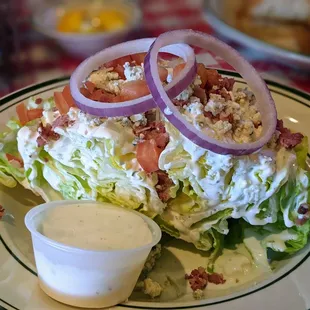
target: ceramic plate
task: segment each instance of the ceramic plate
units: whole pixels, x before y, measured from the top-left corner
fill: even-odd
[[[250,23],[241,27],[240,20],[236,19],[237,4],[244,0],[205,0],[205,14],[207,20],[217,33],[230,40],[235,40],[235,41],[253,49],[252,53],[262,52],[272,56],[274,60],[306,70],[310,69],[310,55],[306,55],[298,52],[298,48],[295,39],[296,34],[294,30],[285,28],[269,28],[267,33],[266,25],[260,26],[256,26]]]
[[[266,274],[255,277],[246,282],[237,284],[233,286],[221,286],[209,285],[206,290],[206,296],[201,300],[194,300],[184,280],[185,270],[190,270],[206,263],[205,254],[196,250],[190,245],[179,240],[167,239],[163,247],[163,255],[153,273],[154,278],[158,279],[169,276],[174,281],[160,299],[150,300],[137,293],[133,294],[128,302],[112,309],[171,309],[254,310],[268,309],[279,310],[305,310],[310,309],[310,244],[296,255],[288,260],[280,261],[272,274]],[[35,196],[30,192],[20,187],[12,189],[0,187],[0,203],[14,216],[14,220],[0,221],[0,308],[29,310],[42,309],[75,309],[52,300],[39,289],[30,236],[24,225],[24,216],[30,208],[42,202],[41,198]],[[280,85],[274,82],[267,81],[277,106],[279,117],[283,119],[288,127],[296,131],[300,131],[310,136],[309,120],[310,116],[310,96],[294,89]],[[15,105],[33,95],[40,95],[40,97],[47,97],[52,95],[53,91],[60,89],[68,82],[68,78],[61,78],[30,86],[3,98],[0,107],[0,129],[2,129],[9,118],[15,114]],[[244,81],[235,73],[220,70],[221,74],[235,78],[240,87],[245,85]]]

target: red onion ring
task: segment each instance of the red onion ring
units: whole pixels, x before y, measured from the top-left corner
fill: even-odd
[[[144,112],[157,107],[151,95],[152,94],[133,100],[116,103],[98,102],[87,98],[80,93],[80,88],[86,77],[94,70],[104,63],[121,57],[137,53],[148,51],[155,38],[142,39],[130,41],[113,46],[103,50],[85,60],[79,65],[71,76],[70,81],[70,88],[72,96],[79,109],[90,114],[103,117],[110,117],[127,116]],[[183,58],[186,63],[183,73],[166,86],[165,90],[170,98],[174,98],[190,85],[196,74],[196,63],[194,51],[187,44],[175,44],[164,47],[161,51],[172,54]],[[157,63],[157,57],[155,61]]]
[[[236,51],[226,44],[209,35],[191,30],[175,30],[163,34],[158,37],[152,45],[144,61],[145,77],[154,100],[169,121],[186,137],[198,146],[219,154],[244,155],[250,154],[260,149],[270,140],[276,129],[277,118],[277,114],[274,102],[268,89],[266,84],[254,68]],[[177,108],[171,101],[167,95],[160,82],[158,71],[155,61],[157,57],[159,49],[166,45],[176,43],[184,43],[192,45],[212,51],[225,60],[236,69],[247,82],[254,94],[258,103],[258,109],[261,114],[263,130],[260,138],[256,141],[249,143],[229,143],[218,140],[204,134],[198,130],[184,118]]]

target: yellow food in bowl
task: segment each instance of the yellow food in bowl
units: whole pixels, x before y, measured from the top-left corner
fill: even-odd
[[[128,22],[128,17],[122,12],[117,10],[109,9],[102,9],[96,12],[90,11],[86,9],[72,9],[66,11],[58,20],[57,31],[70,33],[74,32],[79,33],[92,33],[110,31],[114,31],[125,27]]]

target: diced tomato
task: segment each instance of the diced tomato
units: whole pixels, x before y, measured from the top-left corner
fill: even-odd
[[[136,64],[137,65],[142,65],[140,64],[144,62],[144,59],[147,54],[148,53],[144,52],[142,53],[137,53],[130,56],[133,62],[134,60]]]
[[[185,63],[181,63],[174,67],[173,72],[173,78],[174,78],[179,75],[182,70],[184,69],[185,65]]]
[[[85,84],[86,87],[89,92],[89,93],[93,93],[95,91],[96,87],[96,85],[90,81],[86,81]]]
[[[15,156],[10,154],[6,154],[6,156],[9,162],[11,161],[15,161],[19,163],[22,168],[24,165],[22,159],[19,158]]]
[[[200,77],[202,82],[201,87],[201,88],[205,88],[208,78],[208,72],[204,65],[202,63],[198,63],[197,68],[197,73]]]
[[[90,95],[90,99],[97,101],[99,101],[102,96],[104,93],[101,89],[98,89]]]
[[[99,101],[104,102],[112,103],[113,102],[117,102],[116,96],[107,92],[102,91],[102,94],[99,100]]]
[[[123,100],[131,100],[142,97],[149,94],[150,93],[146,82],[145,80],[136,80],[134,81],[129,81],[123,84],[122,86],[120,95],[125,99]]]
[[[168,74],[168,72],[166,68],[159,66],[158,67],[158,68],[160,79],[162,82],[165,81],[166,81]]]
[[[70,86],[68,85],[66,85],[63,90],[62,92],[63,96],[69,107],[69,108],[72,107],[76,107],[75,101],[74,100],[71,94]]]
[[[137,147],[137,160],[140,165],[143,169],[145,171],[148,173],[154,172],[158,170],[159,170],[158,163],[159,157],[162,151],[162,149],[158,148],[154,139],[151,140],[147,140],[138,144]]]
[[[123,79],[125,79],[124,70],[125,70],[124,67],[118,64],[114,69],[114,71],[118,73],[120,78]]]
[[[107,68],[111,67],[115,68],[118,64],[122,66],[127,62],[131,63],[131,57],[129,56],[124,56],[119,58],[106,63],[103,65]]]
[[[43,111],[43,109],[32,109],[27,111],[28,121],[31,121],[42,117]]]
[[[69,106],[66,101],[62,93],[63,92],[54,92],[54,96],[55,102],[56,107],[60,113],[62,115],[66,114],[69,110]]]
[[[86,98],[90,98],[91,96],[91,92],[90,94],[89,90],[84,87],[81,87],[80,90],[81,94],[85,96]]]
[[[21,125],[25,125],[29,120],[28,119],[27,111],[26,107],[24,103],[20,103],[22,104],[17,105],[16,110],[16,112],[18,116],[19,120],[21,124]]]

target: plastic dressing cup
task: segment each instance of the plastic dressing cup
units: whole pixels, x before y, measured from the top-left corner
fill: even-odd
[[[151,248],[158,243],[161,237],[161,231],[158,225],[151,219],[140,213],[115,206],[111,204],[92,201],[83,201],[56,201],[43,204],[31,209],[25,217],[25,225],[31,233],[34,252],[40,287],[47,295],[60,302],[73,306],[91,308],[99,308],[112,306],[125,301],[131,295]],[[151,233],[151,241],[144,245],[138,247],[126,249],[98,250],[91,250],[67,245],[49,238],[42,234],[42,227],[52,213],[61,216],[61,211],[68,207],[79,206],[85,207],[90,208],[100,208],[101,215],[105,212],[115,209],[115,213],[121,210],[129,215],[123,218],[135,216],[140,217],[146,224]],[[126,228],[120,237],[126,242]],[[72,217],[76,217],[78,212],[73,212]]]

